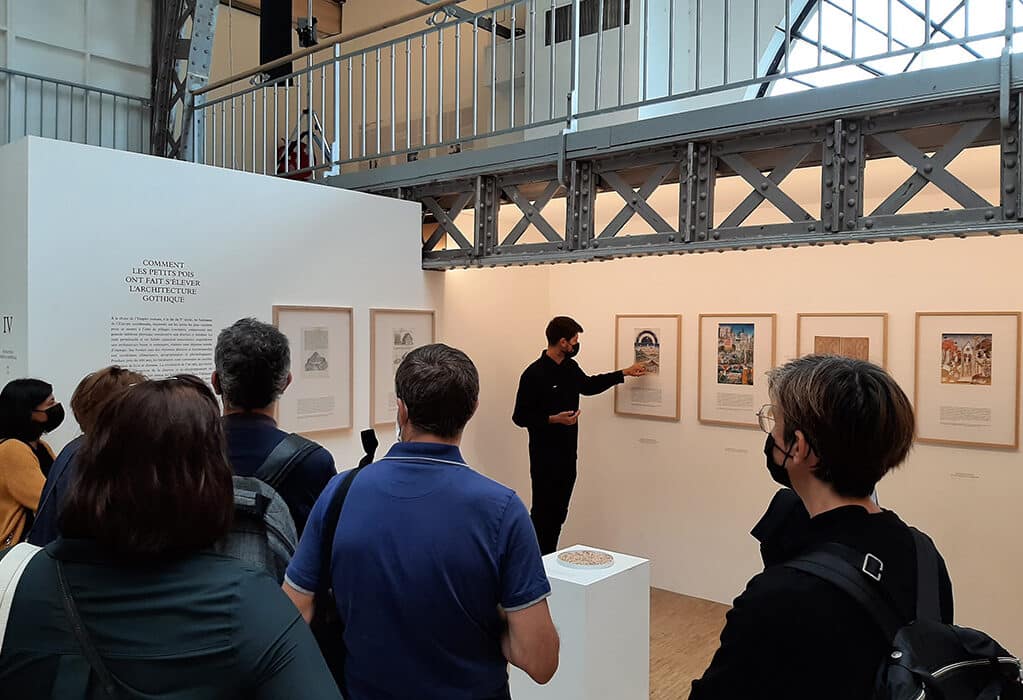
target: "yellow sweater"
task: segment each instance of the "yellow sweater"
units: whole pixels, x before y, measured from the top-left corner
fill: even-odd
[[[0,444],[0,549],[11,546],[21,541],[26,523],[27,511],[35,511],[38,507],[40,498],[45,481],[38,458],[27,444],[17,439],[8,439]],[[45,442],[39,441],[52,456],[53,452]]]

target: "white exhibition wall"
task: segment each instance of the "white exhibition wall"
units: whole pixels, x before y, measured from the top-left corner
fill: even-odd
[[[28,337],[26,293],[27,287],[27,240],[26,235],[28,222],[27,199],[27,141],[16,144],[0,147],[0,245],[2,249],[0,256],[0,385],[27,373],[27,347]]]
[[[653,586],[728,603],[759,568],[758,545],[748,533],[776,488],[765,470],[760,431],[701,425],[697,420],[697,332],[700,313],[777,313],[777,356],[780,363],[795,356],[797,312],[879,311],[889,313],[889,369],[911,397],[914,379],[915,311],[1023,310],[1023,289],[1015,281],[1023,254],[1023,237],[1009,236],[883,244],[693,255],[547,267],[452,271],[445,274],[442,338],[467,350],[481,367],[483,392],[480,411],[466,439],[466,457],[494,478],[512,486],[529,501],[527,435],[509,421],[519,374],[544,348],[543,327],[552,314],[570,314],[584,326],[580,363],[590,374],[613,369],[614,314],[683,314],[682,419],[679,423],[614,416],[612,392],[582,401],[579,480],[561,545],[584,543],[651,558]],[[1023,458],[1019,452],[917,445],[904,467],[879,484],[880,502],[932,535],[947,560],[955,584],[957,622],[985,629],[1014,650],[1023,649],[1023,605],[1019,604],[1016,582],[1023,576],[1023,548],[1015,515],[1023,487]]]
[[[252,315],[270,323],[273,305],[353,306],[355,334],[355,430],[313,434],[332,451],[339,466],[355,464],[362,451],[357,431],[369,422],[369,307],[433,308],[437,275],[423,273],[419,259],[419,206],[367,195],[104,149],[31,138],[0,152],[0,174],[14,165],[27,185],[27,205],[4,208],[3,260],[11,246],[25,245],[26,235],[7,235],[6,225],[27,219],[27,272],[28,362],[24,372],[52,381],[57,397],[66,402],[83,374],[111,363],[113,326],[135,322],[111,319],[186,318],[195,322],[168,345],[193,348],[194,359],[170,359],[163,364],[211,367],[213,338],[203,341],[239,318]],[[178,263],[189,294],[179,303],[145,301],[150,294],[132,292],[134,269],[152,267],[146,261]],[[58,447],[76,434],[77,428],[70,419],[53,437]]]

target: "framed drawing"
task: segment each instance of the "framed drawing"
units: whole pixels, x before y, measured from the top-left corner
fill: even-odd
[[[408,353],[417,348],[435,342],[435,313],[431,310],[370,309],[371,338],[371,390],[370,405],[372,425],[394,424],[397,407],[394,383],[397,368]]]
[[[645,362],[648,374],[642,377],[628,379],[626,384],[615,387],[615,414],[676,421],[680,420],[681,394],[680,390],[681,364],[681,329],[682,317],[678,315],[617,315],[615,334],[615,367],[626,367],[636,362]]]
[[[914,403],[916,413],[918,442],[938,444],[1016,449],[1019,445],[1020,351],[1021,314],[1017,312],[921,312],[916,314],[916,345]]]
[[[290,306],[274,305],[273,310],[273,323],[289,340],[291,354],[292,384],[282,395],[278,405],[278,420],[282,429],[294,432],[303,433],[351,428],[353,423],[353,360],[354,354],[353,313],[351,308],[340,307]]]
[[[739,314],[717,315],[701,314],[699,320],[698,421],[707,424],[756,428],[758,424],[756,413],[762,405],[769,403],[766,374],[775,364],[775,338],[776,316],[772,314]]]
[[[846,356],[870,362],[882,367],[887,367],[887,339],[888,317],[887,313],[802,313],[797,315],[797,357],[812,354],[825,354]]]

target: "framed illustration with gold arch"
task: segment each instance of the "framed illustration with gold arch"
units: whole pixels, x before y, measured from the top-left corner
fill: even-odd
[[[883,368],[887,367],[887,347],[888,313],[859,313],[797,313],[797,357],[813,354],[839,355],[871,362]]]
[[[274,325],[288,338],[290,347],[292,383],[282,395],[278,403],[277,418],[282,429],[303,434],[324,431],[350,429],[353,424],[354,349],[353,310],[348,307],[293,306],[275,305],[272,310]]]
[[[916,316],[916,333],[914,402],[918,442],[954,446],[1017,449],[1019,444],[1021,312],[919,312]]]
[[[700,314],[699,323],[698,420],[703,424],[758,428],[756,413],[760,407],[769,402],[766,373],[775,365],[776,332],[776,314]]]
[[[627,379],[626,383],[615,388],[615,414],[620,415],[674,421],[681,420],[681,357],[682,315],[653,315],[617,315],[615,319],[615,367],[626,367],[638,362],[646,363],[648,374],[642,377]]]

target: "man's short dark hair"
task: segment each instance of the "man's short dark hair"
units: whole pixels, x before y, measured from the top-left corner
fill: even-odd
[[[789,445],[796,430],[802,431],[820,462],[813,474],[843,496],[864,498],[872,493],[877,482],[889,471],[904,461],[912,445],[915,427],[913,409],[905,393],[884,369],[867,362],[839,356],[809,355],[790,362],[772,371],[769,376],[771,400],[781,411],[785,427],[784,439]]]
[[[275,327],[252,318],[243,318],[220,332],[215,351],[215,365],[220,389],[229,407],[246,410],[264,409],[278,399],[286,387],[290,366],[290,352],[288,338]]]
[[[570,340],[577,334],[583,332],[581,325],[572,318],[565,316],[557,316],[550,321],[546,329],[546,336],[549,346],[555,346],[561,339]]]
[[[459,436],[476,410],[479,393],[479,378],[477,370],[470,358],[462,351],[443,344],[432,344],[417,349],[408,354],[398,368],[395,379],[396,393],[407,407],[410,423],[419,431],[449,439]]]
[[[212,391],[198,378],[191,375],[180,375],[164,380],[144,382],[128,388],[102,406],[79,454],[75,486],[70,489],[61,514],[61,533],[70,538],[93,539],[111,553],[146,559],[196,552],[211,545],[229,531],[233,515],[233,473],[225,454],[225,439],[218,405]]]

